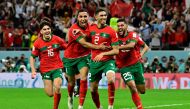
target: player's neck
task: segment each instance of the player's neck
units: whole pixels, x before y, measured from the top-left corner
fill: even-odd
[[[100,30],[101,29],[107,26],[107,24],[102,24],[98,23],[97,26]]]
[[[52,39],[52,35],[51,34],[49,38],[47,38],[44,36],[41,38],[45,41],[48,42]]]
[[[77,24],[81,29],[85,30],[87,28],[87,24],[86,26],[81,26],[78,22]]]

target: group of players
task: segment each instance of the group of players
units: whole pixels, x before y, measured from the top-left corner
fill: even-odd
[[[73,93],[76,79],[75,77],[79,72],[80,74],[79,104],[78,109],[83,109],[83,106],[88,87],[87,82],[88,76],[90,81],[90,88],[92,99],[97,109],[102,109],[99,97],[98,88],[98,84],[102,77],[102,73],[105,73],[108,83],[108,100],[109,102],[108,109],[113,109],[114,104],[115,86],[115,72],[120,72],[123,79],[125,83],[129,88],[131,93],[132,99],[137,108],[138,109],[143,109],[142,103],[138,93],[145,94],[145,82],[143,74],[143,69],[141,61],[141,58],[145,53],[148,49],[148,47],[136,33],[127,31],[127,24],[124,19],[120,19],[117,21],[118,31],[113,30],[110,26],[106,25],[107,16],[107,12],[105,10],[101,9],[96,10],[95,15],[96,23],[89,23],[88,21],[89,15],[86,9],[82,9],[78,11],[77,17],[77,22],[70,27],[68,34],[68,44],[62,39],[52,34],[50,21],[42,20],[40,24],[40,32],[41,36],[35,41],[30,59],[31,68],[32,72],[32,78],[35,78],[36,74],[35,63],[35,57],[39,57],[40,61],[40,71],[44,84],[44,89],[47,95],[54,98],[54,105],[53,109],[58,109],[59,104],[61,96],[62,77],[62,73],[63,63],[65,68],[68,81],[68,108],[73,109]],[[64,50],[64,55],[63,62],[62,61],[59,55],[60,54],[60,50]],[[140,50],[141,46],[144,49]]]

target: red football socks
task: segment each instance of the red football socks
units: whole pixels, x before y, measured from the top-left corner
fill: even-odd
[[[80,85],[79,98],[79,103],[82,107],[83,106],[85,99],[85,98],[87,91],[87,86],[88,88],[87,84],[87,80],[80,80]]]
[[[68,93],[69,97],[72,97],[74,89],[74,86],[72,86],[68,84]]]
[[[61,96],[61,94],[54,93],[54,108],[52,109],[58,109],[59,104]]]
[[[137,92],[132,94],[132,99],[137,108],[138,109],[143,109],[143,108],[139,94]]]
[[[100,108],[100,103],[99,96],[98,92],[91,92],[91,94],[94,104],[95,102],[96,108]]]
[[[115,87],[114,83],[110,83],[109,85],[108,83],[108,95],[109,105],[113,105],[114,101],[115,89]]]

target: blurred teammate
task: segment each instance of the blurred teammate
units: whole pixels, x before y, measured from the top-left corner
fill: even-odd
[[[77,16],[77,22],[71,26],[71,27],[68,33],[68,46],[66,50],[64,52],[64,60],[63,58],[64,65],[65,69],[66,67],[66,72],[68,79],[68,107],[69,109],[73,109],[73,94],[75,83],[75,75],[79,73],[80,73],[81,78],[80,78],[79,105],[78,109],[83,109],[83,106],[85,98],[87,91],[87,84],[88,66],[88,62],[90,54],[90,49],[103,49],[107,48],[102,44],[103,45],[95,45],[88,42],[86,41],[89,41],[89,30],[90,24],[89,26],[88,20],[89,16],[87,10],[83,9],[81,9],[80,11],[79,9]]]
[[[52,36],[51,25],[48,21],[42,20],[40,23],[40,32],[42,36],[43,37],[39,37],[35,42],[33,47],[32,52],[30,59],[30,63],[32,72],[32,78],[34,78],[36,77],[35,60],[36,57],[39,57],[40,65],[40,71],[44,84],[44,89],[46,94],[50,97],[54,96],[54,105],[53,109],[58,109],[59,102],[61,97],[61,93],[60,89],[62,84],[62,70],[61,70],[63,66],[62,61],[59,55],[60,55],[60,51],[61,49],[65,49],[67,45],[64,40],[57,36],[53,35]]]
[[[141,63],[140,63],[138,54],[135,48],[137,46],[138,38],[137,34],[134,32],[128,32],[127,29],[127,24],[125,20],[124,19],[120,19],[117,21],[118,29],[118,33],[119,39],[118,37],[119,43],[119,49],[120,49],[119,53],[116,57],[116,63],[120,73],[124,81],[131,91],[132,99],[137,108],[138,109],[143,109],[142,103],[139,95],[138,92],[136,85],[140,85],[144,86],[145,84],[144,76],[143,73],[143,69]]]
[[[91,57],[90,68],[89,77],[91,84],[90,83],[91,89],[91,93],[93,101],[98,109],[101,109],[100,102],[98,91],[98,84],[102,77],[102,73],[105,73],[108,81],[108,96],[109,104],[108,109],[113,109],[114,100],[115,86],[114,84],[115,80],[115,70],[116,72],[115,60],[113,59],[113,55],[115,55],[119,53],[118,44],[117,34],[111,27],[106,25],[107,16],[107,12],[106,11],[102,9],[98,9],[95,13],[95,17],[97,21],[97,25],[93,25],[90,29],[90,35],[92,39],[92,44],[99,45],[103,43],[105,43],[106,46],[112,46],[112,49],[106,50],[99,50],[91,49]]]

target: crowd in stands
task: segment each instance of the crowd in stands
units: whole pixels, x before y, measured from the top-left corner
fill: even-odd
[[[106,9],[109,13],[108,24],[110,23],[110,18],[121,17],[119,12],[117,16],[117,14],[111,14],[110,10],[115,11],[110,8],[113,8],[114,4],[129,4],[134,6],[131,12],[130,16],[125,17],[129,24],[136,28],[136,30],[142,38],[151,48],[156,49],[168,49],[166,50],[180,49],[185,47],[189,47],[190,39],[190,9],[186,8],[185,4],[185,0],[1,0],[0,3],[0,45],[1,49],[5,49],[16,48],[20,50],[19,48],[32,48],[33,42],[37,39],[39,30],[38,27],[40,19],[44,17],[48,17],[52,20],[52,24],[53,30],[55,35],[59,35],[60,37],[65,38],[68,30],[71,25],[75,22],[75,16],[78,10],[82,8],[86,8],[90,15],[90,20],[93,21],[94,11],[99,7]]]
[[[0,50],[30,50],[33,45],[34,41],[38,38],[39,27],[39,23],[42,18],[47,17],[51,19],[52,23],[53,34],[57,35],[67,40],[66,38],[67,32],[71,25],[75,22],[75,18],[77,11],[82,8],[86,8],[88,10],[90,17],[90,21],[94,21],[94,13],[96,9],[100,7],[106,9],[109,14],[107,24],[110,24],[112,18],[122,17],[118,14],[113,15],[111,11],[113,7],[115,3],[129,4],[134,6],[131,11],[130,16],[122,16],[125,18],[129,25],[135,28],[134,31],[136,31],[142,38],[151,49],[168,50],[184,49],[186,47],[190,47],[190,8],[186,7],[184,0],[1,0],[0,3]],[[151,72],[155,73],[164,72],[190,72],[190,57],[187,59],[181,59],[177,60],[172,56],[170,57],[159,57],[162,59],[155,58],[153,62],[149,62],[147,57],[144,58],[145,64],[144,63],[145,72]],[[19,57],[7,57],[6,59],[2,59],[1,62],[4,66],[0,72],[30,72],[30,68],[28,59],[23,55]]]

